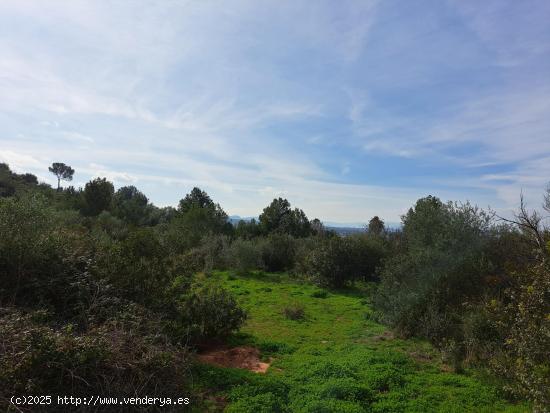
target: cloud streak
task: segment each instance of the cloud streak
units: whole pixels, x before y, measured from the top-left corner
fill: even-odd
[[[394,222],[419,197],[432,193],[447,199],[465,199],[509,211],[522,188],[534,201],[550,176],[547,162],[550,152],[549,85],[550,60],[548,56],[550,7],[544,1],[489,1],[481,5],[468,1],[425,2],[405,9],[398,1],[290,2],[166,2],[98,1],[77,0],[62,4],[15,0],[0,3],[0,159],[20,171],[27,170],[43,176],[49,163],[62,160],[77,169],[77,183],[102,174],[119,185],[138,184],[158,205],[174,204],[194,185],[203,186],[232,214],[255,215],[274,197],[284,195],[312,216],[346,222],[366,221],[375,214]]]

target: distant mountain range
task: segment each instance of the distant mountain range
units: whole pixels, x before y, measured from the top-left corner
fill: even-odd
[[[337,233],[341,235],[347,235],[361,232],[365,231],[365,227],[367,226],[367,223],[342,223],[330,221],[323,222],[323,223],[327,229],[333,230]],[[242,217],[238,215],[233,215],[228,218],[233,225],[237,225],[240,220],[248,222],[254,219],[259,220],[259,217]],[[385,224],[387,228],[393,229],[397,229],[401,227],[401,223],[386,222]]]

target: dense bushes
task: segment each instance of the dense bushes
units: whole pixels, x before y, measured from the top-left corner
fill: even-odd
[[[180,319],[178,320],[178,328],[180,337],[188,339],[191,342],[203,342],[207,340],[219,340],[227,337],[228,334],[240,328],[243,323],[246,319],[246,312],[238,306],[233,296],[227,291],[217,286],[210,284],[203,285],[199,284],[192,286],[190,291],[180,298]],[[183,327],[186,331],[181,331]]]
[[[274,199],[257,221],[241,222],[236,229],[228,222],[227,213],[204,192],[195,187],[180,203],[178,208],[155,208],[136,187],[122,187],[117,192],[107,179],[94,179],[82,190],[68,189],[56,191],[38,182],[34,176],[13,174],[5,164],[0,164],[0,347],[0,387],[12,393],[30,389],[39,393],[52,393],[71,385],[74,394],[102,393],[105,387],[120,394],[131,394],[137,388],[179,393],[186,386],[187,346],[222,340],[242,325],[247,316],[230,293],[216,286],[209,277],[213,269],[231,269],[244,276],[254,271],[288,271],[296,275],[305,275],[321,286],[341,288],[358,281],[379,281],[374,299],[379,318],[404,336],[418,335],[434,342],[458,371],[468,362],[487,365],[504,378],[511,393],[533,400],[540,411],[549,404],[550,305],[549,230],[541,225],[541,217],[522,208],[516,220],[496,226],[490,214],[468,204],[443,203],[435,197],[421,198],[403,218],[403,230],[387,231],[379,217],[372,218],[365,233],[343,237],[325,229],[318,219],[310,222],[304,212],[282,199]],[[368,393],[341,394],[340,383],[328,384],[319,391],[347,399],[368,399]],[[271,395],[258,395],[258,405],[283,408]],[[288,306],[285,316],[296,321],[304,317],[303,308]],[[319,299],[327,296],[327,292],[318,292]],[[545,208],[550,211],[550,194]]]
[[[61,317],[71,317],[88,292],[86,287],[91,283],[89,271],[90,259],[89,247],[86,241],[76,233],[59,226],[60,221],[56,213],[48,207],[44,198],[38,194],[29,194],[19,199],[13,198],[0,200],[0,304],[26,306],[36,308],[50,308]]]
[[[160,302],[169,281],[169,275],[167,259],[164,253],[160,240],[153,229],[145,228],[132,231],[123,241],[111,241],[99,251],[94,271],[101,278],[108,280],[119,292],[121,296],[144,305],[151,306]]]
[[[41,322],[41,313],[24,314],[17,311],[0,314],[0,387],[5,395],[40,394],[61,395],[69,393],[75,397],[88,397],[92,394],[133,397],[137,394],[157,394],[161,388],[164,396],[180,397],[187,390],[188,364],[186,350],[172,346],[166,338],[161,337],[154,331],[136,331],[128,325],[109,323],[90,329],[84,333],[76,334],[69,325],[61,329],[55,329]]]
[[[513,392],[522,397],[535,401],[538,406],[550,406],[550,267],[547,261],[532,266],[526,272],[515,275],[514,284],[506,290],[504,300],[500,302],[493,300],[489,305],[490,319],[495,330],[499,332],[499,339],[495,344],[495,357],[490,360],[491,366],[496,372],[509,379],[508,386]]]
[[[406,245],[404,252],[388,259],[381,275],[381,283],[376,300],[378,307],[382,312],[383,320],[396,328],[401,334],[408,335],[417,334],[439,342],[445,337],[451,336],[457,322],[457,314],[461,305],[470,298],[482,294],[482,281],[489,269],[484,257],[485,239],[483,235],[488,232],[489,220],[486,214],[469,205],[442,204],[437,198],[428,197],[418,201],[416,205],[403,219],[403,229]]]
[[[259,244],[255,241],[240,239],[236,239],[232,243],[227,252],[227,264],[238,273],[242,275],[246,274],[255,269],[263,268],[262,251]]]
[[[548,356],[550,352],[550,272],[548,264],[549,251],[543,247],[549,236],[548,230],[542,227],[537,214],[527,212],[523,206],[514,225],[493,225],[490,215],[470,205],[444,204],[436,198],[429,197],[420,200],[403,218],[403,243],[398,253],[387,260],[381,272],[381,281],[375,301],[381,319],[395,328],[397,332],[407,336],[414,335],[428,338],[442,349],[447,360],[459,371],[465,363],[481,363],[489,366],[505,380],[506,386],[514,395],[534,401],[537,411],[548,411],[543,407],[550,405],[550,366]]]
[[[376,271],[386,253],[386,248],[381,237],[366,235],[350,236],[345,238],[339,237],[322,237],[311,244],[302,255],[303,261],[299,267],[314,279],[318,284],[338,288],[342,287],[353,281],[374,279]]]
[[[0,406],[5,407],[3,394],[68,394],[68,388],[73,396],[96,394],[131,396],[138,394],[182,396],[187,388],[189,363],[187,355],[187,345],[211,339],[221,340],[240,327],[246,315],[228,292],[212,286],[200,286],[193,282],[195,270],[183,257],[192,253],[191,248],[173,255],[167,245],[166,231],[161,228],[147,227],[134,220],[134,208],[114,210],[119,219],[107,211],[111,206],[102,195],[112,192],[98,189],[89,191],[88,203],[97,201],[95,210],[83,209],[87,216],[79,215],[77,211],[63,209],[62,205],[74,205],[71,197],[65,197],[65,191],[25,191],[0,199],[0,349],[0,387],[2,391]],[[200,269],[205,267],[205,256],[216,257],[226,248],[223,238],[200,245]],[[90,186],[109,187],[102,179]],[[212,267],[222,262],[216,259],[208,264]]]

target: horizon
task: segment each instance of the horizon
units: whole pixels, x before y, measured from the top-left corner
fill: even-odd
[[[118,186],[136,185],[156,206],[175,206],[195,185],[206,191],[230,215],[255,216],[276,197],[284,197],[307,214],[324,222],[360,223],[376,215],[393,224],[419,199],[430,194],[446,200],[468,201],[508,217],[517,207],[522,192],[529,207],[538,207],[550,176],[550,2],[531,0],[521,3],[510,1],[424,1],[408,7],[397,1],[372,1],[332,3],[236,1],[229,7],[219,2],[162,3],[145,1],[138,10],[130,1],[116,2],[73,1],[57,8],[39,1],[7,1],[0,3],[0,94],[0,162],[6,162],[16,173],[31,172],[45,183],[56,183],[46,168],[53,162],[63,162],[76,169],[74,187],[81,187],[93,177],[105,177]]]

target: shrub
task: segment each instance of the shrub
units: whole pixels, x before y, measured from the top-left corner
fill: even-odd
[[[205,261],[204,252],[198,248],[193,248],[181,254],[169,254],[168,259],[169,272],[172,276],[172,278],[182,275],[186,275],[190,277],[197,273],[202,271],[205,267]]]
[[[157,306],[161,304],[169,279],[168,263],[161,243],[155,231],[150,228],[140,228],[131,232],[126,239],[120,242],[115,242],[99,251],[97,263],[94,267],[95,273],[101,278],[107,279],[117,290],[120,296],[148,306]]]
[[[233,295],[221,287],[209,284],[205,285],[195,284],[187,294],[181,297],[180,309],[180,314],[178,324],[173,326],[180,337],[180,339],[185,340],[189,337],[192,342],[200,342],[212,339],[217,340],[225,338],[231,333],[239,329],[246,319],[247,315],[245,311],[238,305]]]
[[[484,256],[484,249],[489,229],[489,215],[469,205],[442,204],[437,198],[429,197],[418,201],[415,207],[403,218],[406,247],[403,252],[388,260],[381,274],[381,281],[375,301],[377,308],[381,310],[382,320],[396,328],[398,332],[406,336],[414,334],[426,337],[437,343],[444,338],[457,338],[460,333],[460,316],[464,302],[483,295],[482,281],[489,268]]]
[[[283,311],[284,316],[288,319],[297,321],[298,320],[303,320],[305,317],[305,308],[302,304],[298,303],[294,303],[294,304],[289,305],[284,308]]]
[[[315,290],[311,295],[311,297],[316,298],[323,298],[323,299],[328,297],[328,292],[325,290]]]
[[[122,240],[128,236],[128,228],[124,222],[107,211],[102,211],[94,222],[93,225],[92,230],[96,232],[102,231],[111,239]]]
[[[353,279],[352,255],[351,251],[347,246],[347,241],[341,237],[327,238],[321,242],[312,250],[308,256],[306,265],[308,274],[320,285],[337,288],[343,287],[345,284]]]
[[[81,306],[91,292],[90,283],[92,282],[89,272],[91,258],[87,242],[78,233],[57,227],[57,214],[46,206],[45,200],[42,196],[30,195],[20,198],[0,199],[0,301],[7,304],[49,308],[59,317],[74,317],[77,306]]]
[[[247,274],[251,271],[262,267],[262,252],[259,245],[254,241],[238,239],[233,242],[228,250],[227,262],[229,262],[231,267],[236,270],[237,273],[243,275]]]
[[[306,243],[302,241],[298,251],[297,268],[312,277],[317,284],[335,288],[340,288],[356,280],[367,280],[374,279],[376,271],[386,253],[384,241],[381,237],[363,234],[343,238],[338,236],[328,237],[322,237]]]
[[[70,325],[60,329],[56,329],[35,323],[36,314],[25,315],[16,311],[11,311],[0,316],[0,346],[3,350],[0,354],[0,387],[5,394],[66,394],[68,388],[73,397],[87,397],[91,394],[99,394],[107,396],[130,397],[141,394],[178,397],[186,392],[187,386],[189,361],[185,349],[173,347],[161,337],[139,334],[120,325],[106,324],[82,334],[76,334]],[[7,409],[6,401],[0,397],[0,405]]]
[[[230,240],[227,235],[212,235],[204,237],[201,241],[200,249],[203,253],[204,257],[204,272],[210,273],[215,269],[223,269],[227,268],[228,248],[229,250]]]
[[[534,402],[537,410],[543,412],[550,405],[550,266],[546,260],[534,265],[526,271],[515,276],[515,284],[506,291],[504,302],[493,301],[490,305],[489,310],[494,324],[503,334],[499,348],[504,350],[490,361],[493,370],[509,379],[508,389],[520,397],[526,397]]]
[[[285,234],[273,233],[263,239],[261,243],[263,264],[266,270],[272,272],[277,272],[291,269],[294,265],[295,260],[296,244],[294,239],[292,236]]]

